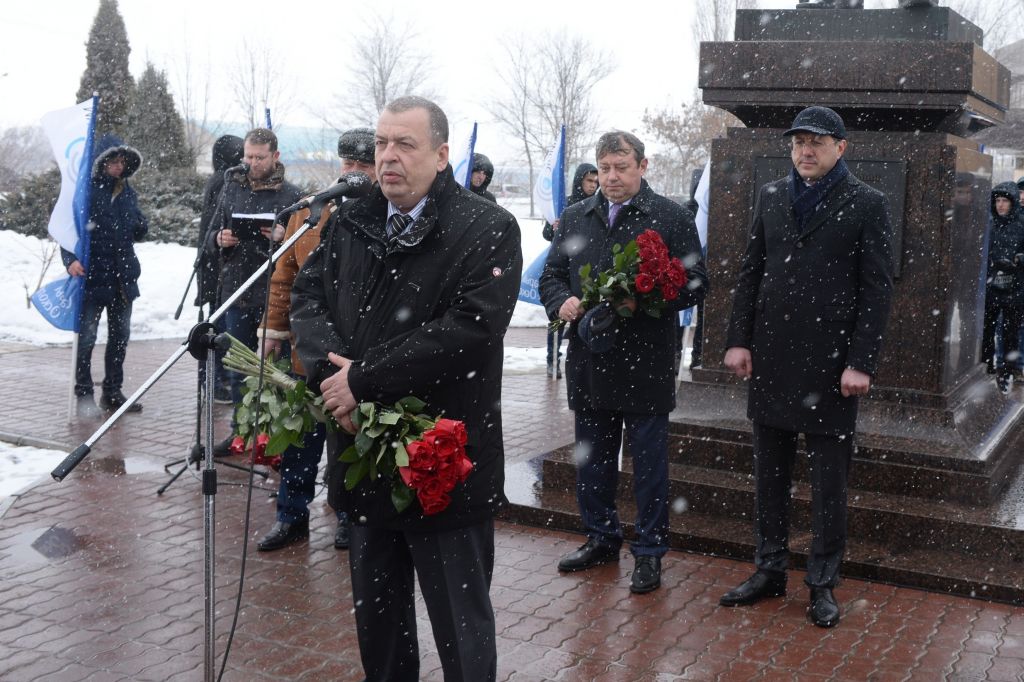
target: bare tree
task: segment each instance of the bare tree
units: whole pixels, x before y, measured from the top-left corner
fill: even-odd
[[[562,125],[566,126],[566,161],[569,166],[580,159],[589,136],[593,135],[596,117],[591,97],[594,87],[613,71],[613,62],[608,53],[595,48],[583,38],[562,32],[526,36],[520,35],[512,37],[505,42],[502,58],[494,65],[502,87],[484,103],[497,122],[522,145],[523,155],[528,167],[531,188],[535,180],[534,159],[545,155]],[[531,215],[535,212],[531,195]]]
[[[20,178],[27,174],[40,172],[53,165],[52,153],[42,128],[35,126],[19,126],[5,129],[0,134],[0,191],[8,191],[14,188]]]
[[[211,75],[209,58],[202,60],[204,66],[197,68],[192,59],[192,50],[184,49],[174,60],[174,76],[176,102],[185,124],[185,143],[189,155],[194,161],[198,160],[203,150],[207,148],[218,135],[219,127],[210,128],[211,120],[209,107],[211,91]]]
[[[566,160],[570,163],[579,162],[586,139],[593,136],[596,118],[591,96],[594,87],[614,70],[613,60],[607,52],[595,48],[581,36],[568,34],[564,31],[542,35],[536,42],[538,75],[536,86],[531,92],[531,102],[552,139],[563,123],[566,127]]]
[[[1021,38],[1021,24],[1024,19],[1024,3],[980,2],[976,0],[947,0],[942,3],[982,29],[984,33],[984,47],[989,52]]]
[[[350,42],[349,75],[341,92],[335,95],[335,104],[329,111],[318,114],[325,123],[339,132],[354,125],[373,125],[388,102],[400,96],[415,95],[436,99],[431,89],[429,76],[433,71],[432,59],[420,46],[421,40],[412,23],[374,12],[367,19],[358,35]]]
[[[277,121],[284,118],[288,110],[292,92],[290,81],[285,76],[286,70],[283,64],[283,58],[273,47],[271,43],[254,43],[244,37],[238,54],[229,71],[229,81],[235,104],[250,129],[265,126],[264,110],[268,107]]]

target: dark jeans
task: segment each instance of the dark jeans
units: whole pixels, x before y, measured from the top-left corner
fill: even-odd
[[[258,345],[257,330],[263,315],[262,307],[239,308],[231,307],[225,313],[223,320],[225,331],[236,338],[248,347],[258,352]],[[230,385],[232,402],[237,406],[241,404],[244,385],[244,375],[228,370],[230,377]],[[233,414],[231,427],[233,431],[236,424]]]
[[[350,566],[354,608],[361,658],[367,682],[416,682],[420,679],[414,585],[414,572],[418,579],[441,663],[445,682],[494,682],[497,659],[494,614],[489,594],[494,562],[494,522],[489,518],[469,527],[432,532],[401,531],[354,525],[351,532]]]
[[[847,534],[847,480],[853,449],[853,434],[845,436],[805,434],[809,458],[812,500],[812,542],[807,562],[806,584],[812,587],[835,587],[838,582],[840,565],[844,553]],[[754,422],[753,428],[754,464],[756,488],[756,512],[755,525],[756,543],[755,564],[761,572],[783,574],[788,566],[789,509],[791,501],[792,471],[797,445],[798,433],[766,426]]]
[[[988,297],[985,304],[982,349],[982,360],[991,368],[997,368],[1004,373],[1009,373],[1019,365],[1020,357],[1019,347],[1021,323],[1024,318],[1024,307],[1003,304]],[[1001,347],[997,353],[996,337],[998,333],[1001,341]]]
[[[123,365],[130,334],[132,303],[118,296],[109,304],[99,304],[93,301],[87,296],[83,296],[80,314],[80,327],[76,361],[75,396],[92,395],[94,391],[91,370],[91,359],[97,336],[99,323],[103,310],[107,311],[107,322],[108,336],[104,360],[104,378],[102,384],[103,393],[107,394],[121,389],[123,382]]]
[[[668,474],[667,443],[668,415],[645,415],[599,410],[582,409],[575,412],[576,459],[577,473],[576,495],[583,522],[589,538],[598,540],[601,544],[616,548],[622,545],[622,533],[615,502],[618,485],[618,459],[624,425],[630,452],[633,458],[634,490],[637,510],[636,535],[630,550],[636,556],[663,556],[668,550]]]
[[[277,499],[277,521],[292,523],[309,520],[309,504],[315,496],[315,487],[319,464],[323,451],[326,438],[326,425],[318,423],[315,430],[307,434],[301,447],[289,446],[283,453],[280,472],[280,481]],[[338,511],[336,516],[340,522],[348,519],[345,512]]]

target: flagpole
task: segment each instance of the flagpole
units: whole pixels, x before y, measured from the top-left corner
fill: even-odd
[[[77,368],[77,355],[79,339],[79,334],[74,331],[73,336],[71,358],[71,379],[69,383],[68,418],[68,422],[71,422],[77,414],[77,409],[75,391]]]

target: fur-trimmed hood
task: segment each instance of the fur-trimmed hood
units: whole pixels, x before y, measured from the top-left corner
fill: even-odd
[[[104,163],[114,156],[120,155],[125,158],[125,169],[120,179],[128,179],[140,168],[143,159],[140,152],[134,148],[127,145],[117,136],[113,134],[106,134],[95,143],[94,158],[91,177],[95,179],[100,177]]]

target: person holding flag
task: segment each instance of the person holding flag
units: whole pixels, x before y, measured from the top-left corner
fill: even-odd
[[[107,312],[108,334],[100,407],[107,410],[116,410],[127,401],[123,393],[123,365],[130,333],[132,302],[141,294],[137,282],[142,269],[134,249],[134,242],[141,240],[148,232],[148,223],[138,206],[136,193],[127,180],[141,166],[142,154],[113,135],[106,135],[97,142],[90,177],[89,222],[91,226],[86,264],[73,252],[61,246],[61,257],[69,275],[84,278],[80,312],[74,391],[79,417],[94,418],[101,414],[94,400],[91,360],[102,312]],[[140,412],[143,406],[135,402],[127,411]]]

